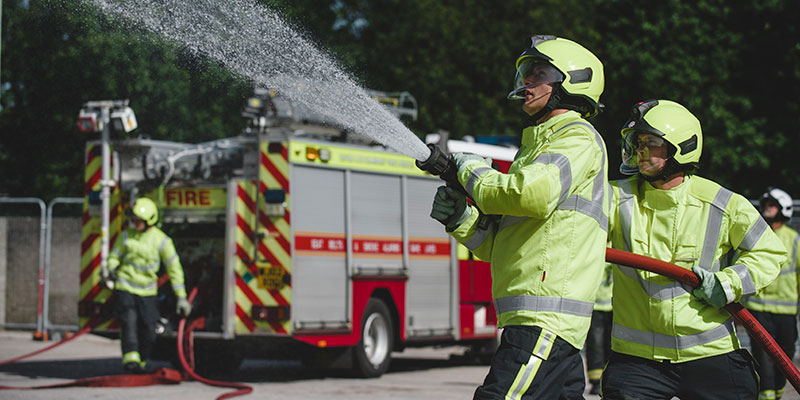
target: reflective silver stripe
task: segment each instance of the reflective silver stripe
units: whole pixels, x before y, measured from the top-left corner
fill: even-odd
[[[166,236],[162,239],[162,241],[159,247],[159,254],[160,254],[170,237]]]
[[[466,190],[471,197],[473,196],[474,185],[478,178],[485,173],[494,169],[483,165],[482,167],[478,167],[470,171],[470,175],[466,184],[465,187]]]
[[[794,274],[798,272],[795,269],[791,268],[789,269],[782,269],[779,274],[779,276]]]
[[[177,290],[176,291],[180,289],[185,290],[185,285],[183,284],[178,284],[176,285],[172,285],[173,290]]]
[[[706,344],[722,338],[730,336],[734,331],[733,319],[729,319],[718,326],[707,331],[695,334],[682,336],[672,336],[664,334],[652,332],[648,332],[622,326],[614,322],[611,335],[615,338],[647,346],[674,349],[685,349],[700,345]]]
[[[557,206],[557,209],[566,210],[573,210],[588,216],[596,220],[603,230],[607,232],[608,218],[602,208],[602,199],[599,204],[592,202],[578,195],[572,195],[564,202]]]
[[[538,357],[543,359],[549,355],[547,350],[550,346],[551,342],[553,342],[554,338],[554,334],[548,330],[542,329],[541,332],[545,335],[542,341],[540,346],[536,349],[534,354]]]
[[[523,295],[511,296],[495,299],[495,306],[498,313],[513,311],[522,311],[555,312],[590,317],[593,309],[594,303],[570,299],[551,297]]]
[[[692,289],[686,285],[676,281],[663,285],[644,279],[632,268],[620,265],[619,267],[620,271],[630,278],[639,282],[639,284],[645,293],[650,297],[661,301],[671,299],[690,292]]]
[[[749,303],[754,303],[766,305],[784,306],[789,307],[797,307],[797,302],[791,301],[768,300],[756,297],[749,297],[746,302]]]
[[[530,384],[531,375],[537,372],[542,362],[548,355],[548,350],[552,345],[554,334],[542,328],[539,338],[537,341],[538,346],[534,349],[534,353],[530,357],[524,368],[525,368],[518,380],[516,379],[517,384],[506,398],[509,399],[517,399],[526,392]]]
[[[596,300],[595,304],[600,305],[607,305],[612,304],[612,300]]]
[[[741,249],[748,251],[751,250],[762,236],[765,231],[768,227],[768,225],[763,219],[759,217],[755,223],[748,231],[737,248]]]
[[[631,231],[634,196],[630,180],[625,179],[617,181],[620,195],[618,210],[623,237],[624,250],[630,252],[632,251],[631,237]]]
[[[793,245],[792,258],[791,265],[791,269],[794,270],[796,266],[797,252],[798,245],[798,241],[800,241],[800,235],[796,235]]]
[[[118,282],[131,287],[139,289],[155,289],[157,284],[157,282],[153,282],[149,284],[145,285],[137,284],[129,281],[123,278],[118,278],[117,280]]]
[[[559,169],[559,175],[561,190],[558,203],[561,203],[566,200],[570,190],[572,182],[571,168],[570,163],[568,158],[562,154],[556,153],[544,153],[537,156],[532,163],[553,164]]]
[[[172,265],[171,264],[178,256],[178,254],[176,253],[167,260],[164,264],[166,266]]]
[[[603,209],[603,204],[604,188],[603,183],[605,176],[606,150],[601,136],[591,124],[581,121],[578,121],[567,124],[558,131],[574,125],[582,125],[594,133],[596,142],[601,151],[601,167],[594,179],[592,190],[592,198],[590,202],[577,195],[570,196],[567,201],[571,200],[572,204],[575,208],[570,207],[570,203],[565,205],[566,201],[561,201],[557,209],[572,209],[590,217],[596,220],[603,230],[607,232],[608,222],[608,217],[606,213]],[[562,179],[562,200],[563,198],[563,177]]]
[[[714,257],[717,249],[718,243],[724,211],[733,193],[725,188],[720,188],[711,204],[712,206],[709,210],[709,214],[706,229],[702,253],[698,265],[707,270],[712,270],[713,262],[715,261]]]
[[[482,244],[490,235],[492,231],[492,228],[484,230],[482,229],[476,229],[475,233],[468,240],[463,243],[469,250],[473,251],[482,245]]]
[[[124,257],[122,263],[126,263],[132,266],[137,270],[143,272],[148,272],[159,269],[160,263],[157,262],[153,265],[141,266],[137,264],[130,260],[126,257],[125,259]]]
[[[740,278],[742,283],[742,295],[750,295],[755,293],[756,291],[755,285],[751,275],[747,267],[743,264],[738,264],[728,267],[728,268],[735,271]]]
[[[122,255],[122,253],[120,252],[118,247],[114,247],[113,252],[117,257],[121,257]]]

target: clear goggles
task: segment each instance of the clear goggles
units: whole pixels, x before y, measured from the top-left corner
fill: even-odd
[[[621,158],[622,162],[620,168],[621,172],[628,175],[632,175],[638,172],[638,149],[642,147],[642,152],[645,157],[649,158],[649,152],[651,148],[657,148],[663,146],[666,142],[664,139],[650,134],[640,136],[640,134],[649,132],[631,130],[627,132],[623,132],[623,138],[621,148]]]
[[[516,100],[525,99],[525,91],[544,84],[549,84],[564,81],[564,75],[548,62],[534,58],[529,58],[521,63],[516,72],[514,83],[514,89],[507,95],[508,99]]]

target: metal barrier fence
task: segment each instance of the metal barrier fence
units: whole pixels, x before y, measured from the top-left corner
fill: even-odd
[[[0,251],[0,275],[0,302],[3,308],[0,312],[0,327],[14,329],[29,329],[34,331],[34,338],[46,340],[49,330],[77,330],[78,275],[80,259],[80,212],[69,218],[53,218],[54,207],[70,204],[83,204],[83,198],[56,197],[46,206],[42,199],[25,197],[20,198],[0,198],[0,205],[37,205],[39,209],[39,218],[27,216],[10,216],[0,219]],[[55,317],[61,324],[51,324],[51,296],[56,296],[57,303]],[[53,270],[54,225],[58,233],[56,237],[57,269]],[[36,252],[35,275],[30,266]],[[55,275],[55,291],[51,283]],[[10,314],[15,321],[8,322]],[[34,230],[38,225],[38,233]],[[35,321],[32,316],[35,311]]]

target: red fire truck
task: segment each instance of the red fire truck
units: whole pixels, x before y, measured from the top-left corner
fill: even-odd
[[[492,352],[497,338],[496,318],[490,295],[489,264],[472,258],[468,251],[449,237],[439,223],[428,216],[433,195],[442,182],[416,168],[413,159],[351,135],[314,119],[314,114],[267,91],[260,91],[248,103],[246,115],[254,121],[241,136],[197,144],[141,139],[111,140],[109,243],[113,243],[125,224],[122,210],[136,198],[146,196],[159,203],[161,228],[174,239],[186,276],[187,290],[198,289],[191,318],[205,317],[205,326],[194,334],[197,369],[236,369],[244,357],[300,357],[317,365],[351,368],[360,377],[380,376],[388,368],[392,352],[415,346],[458,344]],[[91,141],[86,148],[85,194],[79,312],[81,325],[94,324],[96,333],[115,337],[117,328],[109,301],[112,293],[101,284],[101,145]],[[493,158],[502,169],[507,169],[517,150],[500,146],[476,145],[473,151]],[[175,354],[175,323],[166,312],[156,354]],[[411,114],[403,102],[383,101],[400,115]],[[163,310],[172,310],[169,285],[162,285]],[[471,143],[452,141],[450,146],[467,151]],[[385,94],[379,92],[376,98],[386,100]]]

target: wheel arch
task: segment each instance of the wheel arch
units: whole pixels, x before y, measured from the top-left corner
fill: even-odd
[[[369,298],[375,298],[382,301],[386,305],[389,310],[392,323],[392,334],[394,339],[392,349],[395,350],[402,350],[405,344],[401,332],[401,322],[399,310],[394,298],[388,288],[375,288]]]

